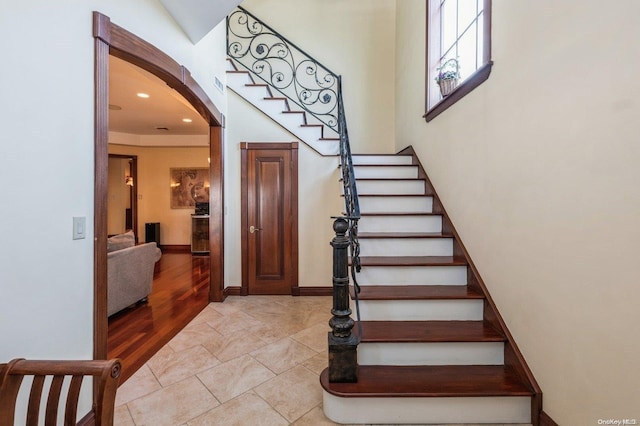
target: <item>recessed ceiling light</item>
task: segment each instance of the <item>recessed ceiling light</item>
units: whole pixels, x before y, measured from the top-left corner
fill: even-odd
[[[140,92],[142,93],[137,93],[137,96],[141,98],[145,98],[145,99],[150,97],[150,95],[146,93],[144,93]]]
[[[193,120],[189,118],[183,118],[182,121],[186,123],[191,123]]]
[[[119,111],[117,110],[122,110],[122,107],[114,104],[109,104],[109,109],[112,110]]]

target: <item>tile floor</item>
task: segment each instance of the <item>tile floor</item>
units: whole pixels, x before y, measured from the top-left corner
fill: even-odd
[[[325,417],[321,409],[322,394],[318,376],[327,365],[327,335],[332,301],[330,297],[251,296],[247,297],[228,297],[223,304],[211,304],[125,383],[117,391],[115,426],[248,425],[311,425],[334,424]]]
[[[210,304],[194,320],[119,388],[116,401],[115,426],[183,426],[242,425],[335,425],[323,415],[319,375],[327,364],[327,336],[332,297],[251,296],[245,297],[228,297],[223,304]]]

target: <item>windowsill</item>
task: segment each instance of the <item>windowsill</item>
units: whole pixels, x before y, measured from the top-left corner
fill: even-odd
[[[485,81],[487,80],[491,72],[493,61],[490,61],[480,68],[470,77],[457,87],[447,96],[430,108],[423,116],[427,122],[429,122],[465,96]]]

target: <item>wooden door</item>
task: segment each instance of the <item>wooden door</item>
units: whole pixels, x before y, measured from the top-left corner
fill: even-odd
[[[242,150],[242,267],[243,273],[242,294],[295,294],[298,286],[297,195],[297,143],[242,143]]]

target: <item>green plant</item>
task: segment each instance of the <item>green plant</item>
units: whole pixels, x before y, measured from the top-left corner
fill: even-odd
[[[436,82],[459,79],[460,77],[459,66],[458,59],[452,58],[443,63],[438,67],[436,68],[437,74],[435,78]]]

